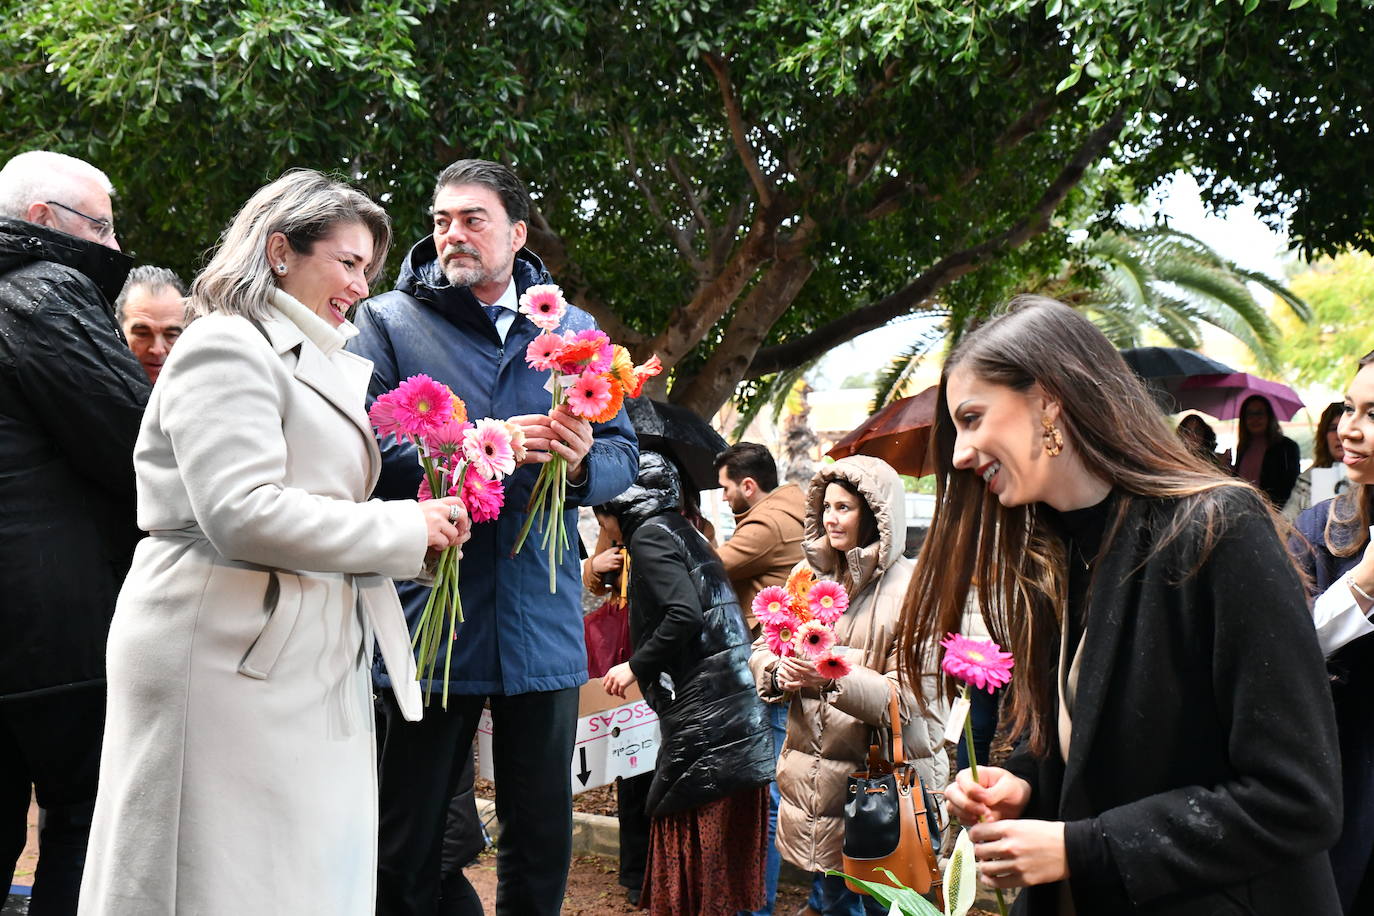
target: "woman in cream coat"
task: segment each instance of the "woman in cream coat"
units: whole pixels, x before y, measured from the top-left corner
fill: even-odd
[[[139,524],[147,531],[119,598],[108,644],[108,710],[99,791],[80,903],[82,914],[361,914],[373,912],[376,844],[376,771],[368,670],[375,636],[409,718],[422,713],[405,623],[390,578],[416,577],[428,551],[466,540],[467,519],[457,501],[366,501],[378,475],[379,456],[363,405],[371,363],[342,349],[352,327],[342,316],[380,271],[391,234],[386,214],[361,193],[310,171],[293,171],[257,192],[234,219],[216,255],[193,287],[192,304],[201,315],[180,338],[150,399],[135,453]]]
[[[875,730],[890,727],[890,688],[897,686],[904,749],[928,788],[942,787],[948,779],[948,763],[943,747],[943,723],[946,707],[937,699],[933,665],[922,686],[930,706],[923,717],[910,685],[899,684],[896,636],[901,609],[914,564],[902,555],[905,538],[905,495],[900,476],[882,459],[856,455],[822,467],[809,484],[803,547],[805,562],[818,577],[838,580],[850,594],[850,606],[834,626],[838,645],[847,646],[852,672],[834,683],[820,678],[809,661],[801,658],[778,659],[762,638],[755,642],[750,664],[763,700],[790,703],[786,739],[778,764],[777,781],[781,798],[775,843],[781,856],[803,869],[819,873],[842,868],[843,816],[848,776],[863,766]],[[809,903],[826,916],[862,913],[860,896],[845,889],[843,879],[818,877]]]

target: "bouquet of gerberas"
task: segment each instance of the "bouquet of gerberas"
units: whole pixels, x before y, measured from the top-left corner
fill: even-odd
[[[760,591],[751,604],[754,616],[761,622],[768,648],[780,657],[805,655],[813,661],[818,672],[830,679],[839,679],[849,674],[852,667],[847,659],[833,651],[836,640],[834,625],[848,607],[848,594],[838,582],[827,579],[817,579],[809,569],[800,568],[790,576],[785,587],[771,586]]]
[[[398,442],[407,441],[414,443],[423,472],[418,498],[424,500],[446,495],[460,497],[473,524],[497,518],[504,502],[503,478],[511,473],[525,454],[523,429],[512,424],[488,418],[469,423],[464,402],[445,386],[425,375],[415,375],[374,401],[368,415],[382,440],[393,434]],[[438,556],[432,591],[420,618],[411,645],[417,649],[417,678],[424,677],[431,688],[437,657],[447,631],[449,643],[456,637],[456,626],[463,618],[459,588],[458,550],[450,546]],[[442,703],[446,709],[450,653],[445,653]]]
[[[645,381],[663,370],[656,355],[637,367],[625,347],[613,344],[606,333],[592,329],[562,334],[555,333],[569,307],[558,286],[549,284],[530,287],[521,297],[519,311],[543,331],[526,349],[526,363],[533,369],[550,372],[551,411],[563,404],[572,415],[595,423],[610,421],[621,411],[625,397],[638,397]],[[523,547],[537,514],[541,516],[542,547],[549,552],[549,592],[556,593],[556,572],[562,553],[570,547],[563,517],[567,486],[567,464],[556,452],[542,467],[529,499],[527,518],[514,547],[516,554]]]

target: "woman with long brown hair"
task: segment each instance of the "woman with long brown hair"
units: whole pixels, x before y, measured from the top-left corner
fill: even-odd
[[[1369,618],[1374,607],[1374,552],[1369,529],[1374,517],[1374,355],[1373,351],[1362,358],[1341,407],[1337,428],[1342,459],[1351,486],[1337,497],[1317,503],[1299,516],[1295,525],[1303,539],[1293,539],[1294,551],[1307,573],[1316,596],[1313,613],[1320,643],[1327,656],[1340,745],[1344,815],[1341,837],[1331,851],[1331,861],[1345,914],[1374,912],[1374,880],[1370,876],[1374,850],[1374,726],[1369,713],[1374,694],[1374,627]]]
[[[1272,512],[1255,489],[1191,455],[1163,421],[1148,394],[1104,336],[1076,312],[1050,299],[1017,296],[1007,312],[967,335],[945,361],[935,419],[937,505],[909,593],[902,634],[903,661],[911,668],[962,620],[972,581],[981,583],[975,598],[992,635],[1017,657],[1009,708],[1022,745],[1005,766],[961,772],[945,793],[952,814],[969,826],[984,884],[1022,888],[1017,913],[1280,914],[1297,908],[1330,914],[1338,904],[1325,851],[1335,838],[1339,819],[1335,734],[1323,665],[1297,573],[1283,547]]]

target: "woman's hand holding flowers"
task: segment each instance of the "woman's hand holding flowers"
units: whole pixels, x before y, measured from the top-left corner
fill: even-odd
[[[419,504],[427,525],[427,543],[430,549],[440,551],[451,546],[456,547],[466,542],[471,536],[470,519],[461,498],[454,496],[435,500],[424,500]],[[450,522],[453,506],[458,508],[457,522]]]
[[[945,797],[950,815],[967,826],[1017,818],[1029,802],[1031,789],[1026,781],[999,767],[980,766],[976,781],[970,769],[960,770],[955,781],[945,789]]]
[[[1024,820],[995,820],[971,826],[967,832],[973,843],[982,883],[988,886],[1003,888],[1044,884],[1061,880],[1069,877],[1064,836],[1065,825],[1062,821]]]
[[[777,671],[777,680],[779,687],[786,691],[794,691],[806,688],[821,688],[831,679],[817,671],[814,660],[805,656],[786,656],[779,659]]]

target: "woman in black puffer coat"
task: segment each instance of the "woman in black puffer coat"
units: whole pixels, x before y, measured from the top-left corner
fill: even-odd
[[[640,473],[634,485],[603,508],[618,521],[631,555],[630,610],[633,653],[629,661],[610,669],[602,682],[608,692],[619,697],[635,682],[659,717],[662,741],[646,806],[652,819],[649,858],[641,904],[655,914],[728,914],[757,908],[763,904],[768,808],[767,785],[774,773],[772,736],[748,666],[751,639],[725,571],[704,538],[679,512],[680,484],[676,468],[661,455],[646,451],[640,454]]]

